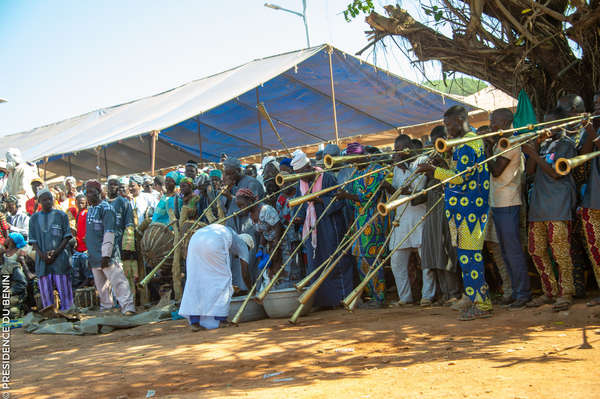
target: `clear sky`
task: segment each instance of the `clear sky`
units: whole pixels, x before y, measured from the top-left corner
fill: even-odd
[[[186,82],[219,72],[252,60],[306,47],[304,28],[301,17],[264,7],[264,0],[188,0],[165,1],[145,0],[51,0],[0,0],[0,97],[9,101],[0,105],[0,134],[14,133],[61,120],[100,108],[114,105],[161,92]],[[351,0],[306,0],[311,45],[330,43],[340,49],[353,54],[368,43],[364,32],[369,28],[362,16],[350,23],[345,22],[342,12]],[[410,67],[398,50],[364,58],[411,80],[422,80],[420,73]],[[301,0],[272,0],[271,2],[286,8],[301,11]]]

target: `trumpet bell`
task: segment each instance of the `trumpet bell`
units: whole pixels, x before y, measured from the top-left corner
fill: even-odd
[[[570,160],[565,158],[560,158],[556,161],[555,166],[555,170],[559,175],[564,176],[568,175],[571,171],[571,169],[572,169]]]
[[[568,175],[572,169],[577,167],[599,156],[600,156],[600,151],[596,151],[586,154],[577,156],[569,159],[563,158],[559,158],[555,163],[555,170],[559,175],[564,176]]]

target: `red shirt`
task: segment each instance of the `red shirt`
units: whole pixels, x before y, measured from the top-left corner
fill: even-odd
[[[38,202],[37,209],[34,209],[36,198],[34,197],[26,201],[26,211],[29,216],[31,216],[35,213],[41,211],[42,207],[41,206]]]
[[[77,214],[75,218],[76,222],[76,236],[77,244],[75,250],[79,252],[83,252],[87,251],[87,247],[85,242],[86,228],[86,220],[88,209],[83,209]]]

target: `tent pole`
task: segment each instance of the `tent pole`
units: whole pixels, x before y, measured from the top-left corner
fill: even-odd
[[[339,145],[339,138],[337,118],[335,95],[333,75],[332,68],[332,55],[333,49],[330,45],[328,48],[329,62],[330,79],[331,87],[331,94],[333,109],[334,128],[335,132],[336,145],[340,146]]]
[[[46,157],[48,156],[44,157],[44,183],[46,182],[47,178],[47,169],[48,157]]]
[[[151,175],[153,176],[155,175],[155,171],[156,151],[156,147],[158,135],[159,131],[155,130],[151,132]]]
[[[200,117],[196,118],[197,126],[197,131],[199,143],[199,154],[200,152],[199,160],[202,165],[203,161],[203,154],[202,143],[201,126],[199,122],[199,118]]]
[[[106,147],[107,146],[103,147],[103,151],[105,166],[105,170],[106,178],[108,181],[109,172],[108,168],[107,153]]]
[[[95,149],[96,153],[97,163],[96,167],[97,177],[98,182],[100,179],[101,174],[100,159],[100,151],[99,147]]]
[[[72,169],[72,162],[71,155],[69,155],[68,158],[69,174],[69,176],[73,176]]]
[[[257,115],[258,122],[260,143],[261,153],[261,162],[264,157],[263,142],[263,137],[262,124],[260,112],[258,109],[258,106],[260,101],[259,96],[259,91],[257,86],[255,90],[256,94]]]

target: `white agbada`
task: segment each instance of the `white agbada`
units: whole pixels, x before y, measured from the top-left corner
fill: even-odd
[[[192,235],[188,248],[187,259],[186,282],[180,307],[179,314],[184,317],[195,316],[207,316],[228,317],[230,302],[233,292],[231,266],[231,256],[237,256],[248,262],[248,248],[245,242],[230,228],[219,224],[213,224],[200,229]]]
[[[137,215],[138,224],[140,223],[145,219],[146,211],[150,208],[155,208],[158,202],[153,195],[145,192],[140,192],[137,197],[133,197],[130,202],[134,211]]]
[[[415,206],[408,204],[398,207],[395,211],[395,216],[394,221],[400,224],[393,229],[392,236],[389,243],[390,250],[394,249],[420,220],[422,216],[426,213],[426,203]],[[398,167],[394,167],[392,186],[396,189],[405,184],[419,164],[426,161],[426,158],[420,157],[410,164],[408,169],[404,170]],[[423,224],[420,224],[404,243],[400,247],[400,249],[413,248],[420,248],[422,243],[422,238]],[[420,175],[415,178],[410,186],[412,192],[417,192],[423,189],[426,182],[425,176]],[[407,196],[401,195],[399,199]]]

